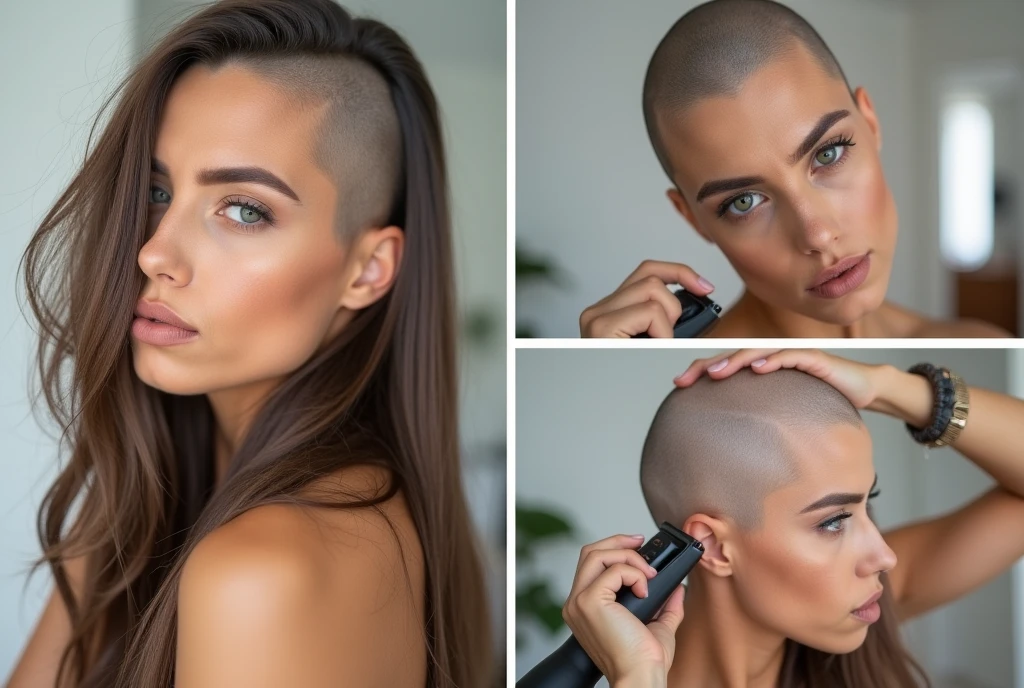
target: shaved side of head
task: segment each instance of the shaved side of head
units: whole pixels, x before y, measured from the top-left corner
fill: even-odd
[[[334,223],[340,238],[349,237],[361,229],[383,226],[388,222],[399,187],[402,164],[402,134],[388,83],[380,72],[363,59],[344,55],[289,54],[236,58],[236,64],[250,69],[288,93],[300,108],[325,108],[311,142],[312,162],[336,183],[339,192]]]
[[[863,427],[859,412],[841,392],[822,380],[804,372],[785,369],[759,375],[747,367],[720,381],[703,376],[689,387],[672,391],[659,407],[646,438],[641,459],[641,485],[648,508],[657,523],[668,521],[680,527],[693,513],[704,513],[716,518],[730,518],[746,531],[760,526],[764,497],[800,477],[794,454],[799,448],[804,454],[818,436],[839,423]]]
[[[849,91],[849,85],[839,63],[818,33],[796,12],[772,0],[712,0],[693,9],[678,20],[660,42],[649,63],[643,90],[643,110],[648,133],[658,159],[669,178],[673,178],[672,168],[660,132],[666,115],[678,115],[704,98],[736,95],[750,75],[773,60],[793,54],[798,45],[806,49],[828,75],[843,81]]]

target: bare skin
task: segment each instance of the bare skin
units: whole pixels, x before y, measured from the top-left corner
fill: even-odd
[[[743,293],[705,337],[1003,337],[1012,335],[988,323],[936,321],[885,301],[897,236],[897,211],[881,165],[882,130],[867,90],[858,86],[852,99],[843,82],[826,75],[802,47],[797,48],[752,74],[735,96],[707,98],[683,113],[660,113],[659,126],[674,172],[673,187],[666,192],[670,203],[702,239],[719,247],[746,286]],[[713,282],[682,263],[645,261],[609,296],[586,308],[580,316],[580,330],[583,337],[627,337],[644,332],[653,337],[669,337],[681,310],[665,285],[678,284],[699,296],[713,293]],[[833,299],[811,290],[819,273],[844,259],[867,254],[871,265],[861,285]],[[764,179],[708,194],[698,201],[699,192],[708,182],[753,177]],[[847,111],[817,136],[809,135],[827,114]],[[795,162],[791,156],[806,148]]]
[[[168,95],[153,155],[170,173],[154,172],[151,180],[149,237],[137,260],[147,279],[141,297],[165,303],[200,334],[195,340],[172,346],[156,346],[131,338],[135,371],[144,382],[172,394],[207,394],[216,417],[215,474],[219,485],[257,410],[288,375],[333,339],[355,315],[389,292],[401,263],[404,235],[399,227],[366,227],[344,244],[335,237],[335,205],[346,201],[337,184],[311,163],[310,141],[321,110],[296,108],[287,96],[252,72],[233,65],[215,72],[198,65],[181,76]],[[399,533],[397,542],[382,517],[370,511],[315,510],[278,505],[255,508],[208,535],[188,558],[179,589],[177,684],[180,688],[232,685],[260,686],[423,685],[426,675],[423,565],[418,535],[401,493],[383,506]],[[59,656],[71,633],[64,603],[54,593],[9,683],[9,688],[52,688]],[[199,185],[195,177],[200,168],[259,166],[282,178],[301,200],[253,182]],[[309,487],[312,492],[333,484],[366,496],[375,494],[384,477],[376,468],[345,469]],[[81,594],[82,561],[67,562],[76,596]],[[265,216],[237,205],[252,202],[271,211],[275,224],[267,225]]]
[[[1005,527],[1024,519],[1024,469],[1013,431],[1024,419],[1024,400],[971,386],[968,423],[953,447],[994,479],[998,485],[974,501],[943,516],[880,533],[868,515],[866,499],[875,478],[867,429],[839,426],[808,443],[815,449],[798,458],[801,478],[765,498],[763,528],[743,533],[731,520],[698,513],[688,517],[682,529],[703,542],[707,551],[690,576],[683,615],[683,588],[668,603],[658,622],[645,627],[615,602],[615,592],[625,584],[641,596],[653,574],[632,548],[640,543],[623,534],[586,546],[563,614],[575,634],[616,688],[639,686],[758,688],[776,686],[787,636],[827,652],[844,653],[858,648],[867,634],[867,623],[850,614],[880,588],[879,573],[887,570],[899,620],[907,620],[962,597],[998,576],[1024,554],[1024,535]],[[932,392],[926,379],[886,366],[865,365],[813,350],[745,350],[696,361],[675,383],[684,388],[703,375],[720,380],[747,366],[764,375],[781,368],[796,368],[819,377],[843,392],[855,406],[922,427],[931,418]],[[800,513],[804,507],[835,491],[858,496],[847,504]],[[953,538],[964,547],[954,552],[939,545]]]

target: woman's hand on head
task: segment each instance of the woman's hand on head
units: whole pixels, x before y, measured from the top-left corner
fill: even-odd
[[[660,338],[673,338],[675,324],[682,314],[682,307],[679,301],[668,288],[668,284],[679,284],[692,293],[705,296],[714,290],[714,286],[688,266],[683,264],[648,260],[643,262],[613,293],[584,310],[580,317],[580,335],[585,338],[606,337],[626,338],[643,333]]]
[[[813,349],[741,349],[729,354],[722,354],[707,358],[695,360],[682,374],[675,378],[675,386],[683,388],[691,385],[704,374],[715,380],[727,378],[742,368],[748,367],[759,374],[767,374],[783,368],[800,370],[823,380],[842,392],[857,409],[866,409],[878,395],[878,372],[881,367],[854,361]]]
[[[616,601],[616,595],[621,588],[628,588],[639,597],[646,597],[648,590],[648,581],[657,574],[636,550],[643,542],[643,536],[617,535],[583,547],[573,585],[563,611],[563,617],[576,639],[613,686],[634,682],[638,685],[664,685],[674,656],[676,631],[683,617],[683,586],[673,592],[655,620],[645,626],[628,610]]]

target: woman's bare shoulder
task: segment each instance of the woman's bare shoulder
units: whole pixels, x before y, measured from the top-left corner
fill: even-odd
[[[879,311],[885,332],[883,336],[897,338],[1002,338],[1013,337],[1012,334],[995,325],[981,320],[968,318],[955,320],[941,320],[932,318],[890,302],[885,302]]]
[[[925,338],[1013,338],[1013,334],[993,324],[978,319],[962,319],[952,321],[924,320],[917,328],[912,337]]]
[[[421,550],[411,519],[400,495],[382,506],[383,514],[371,508],[343,509],[305,507],[291,504],[271,504],[253,508],[207,535],[187,558],[179,586],[179,629],[177,662],[181,685],[335,685],[341,675],[360,685],[395,685],[419,682],[426,660],[423,639],[423,568]],[[373,473],[357,472],[354,477],[372,484]]]

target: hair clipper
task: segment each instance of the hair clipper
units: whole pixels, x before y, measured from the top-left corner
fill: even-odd
[[[666,522],[661,524],[661,529],[638,550],[645,560],[658,571],[656,576],[648,581],[648,598],[638,598],[627,588],[620,589],[616,600],[645,624],[650,621],[702,556],[704,550],[700,542]],[[516,684],[516,688],[592,688],[603,675],[574,637],[570,636],[568,640],[520,679]]]
[[[673,292],[682,306],[682,314],[673,326],[674,338],[695,338],[708,329],[720,315],[722,307],[707,297],[694,294],[682,289]],[[633,338],[650,338],[650,335],[645,332],[633,336]]]

